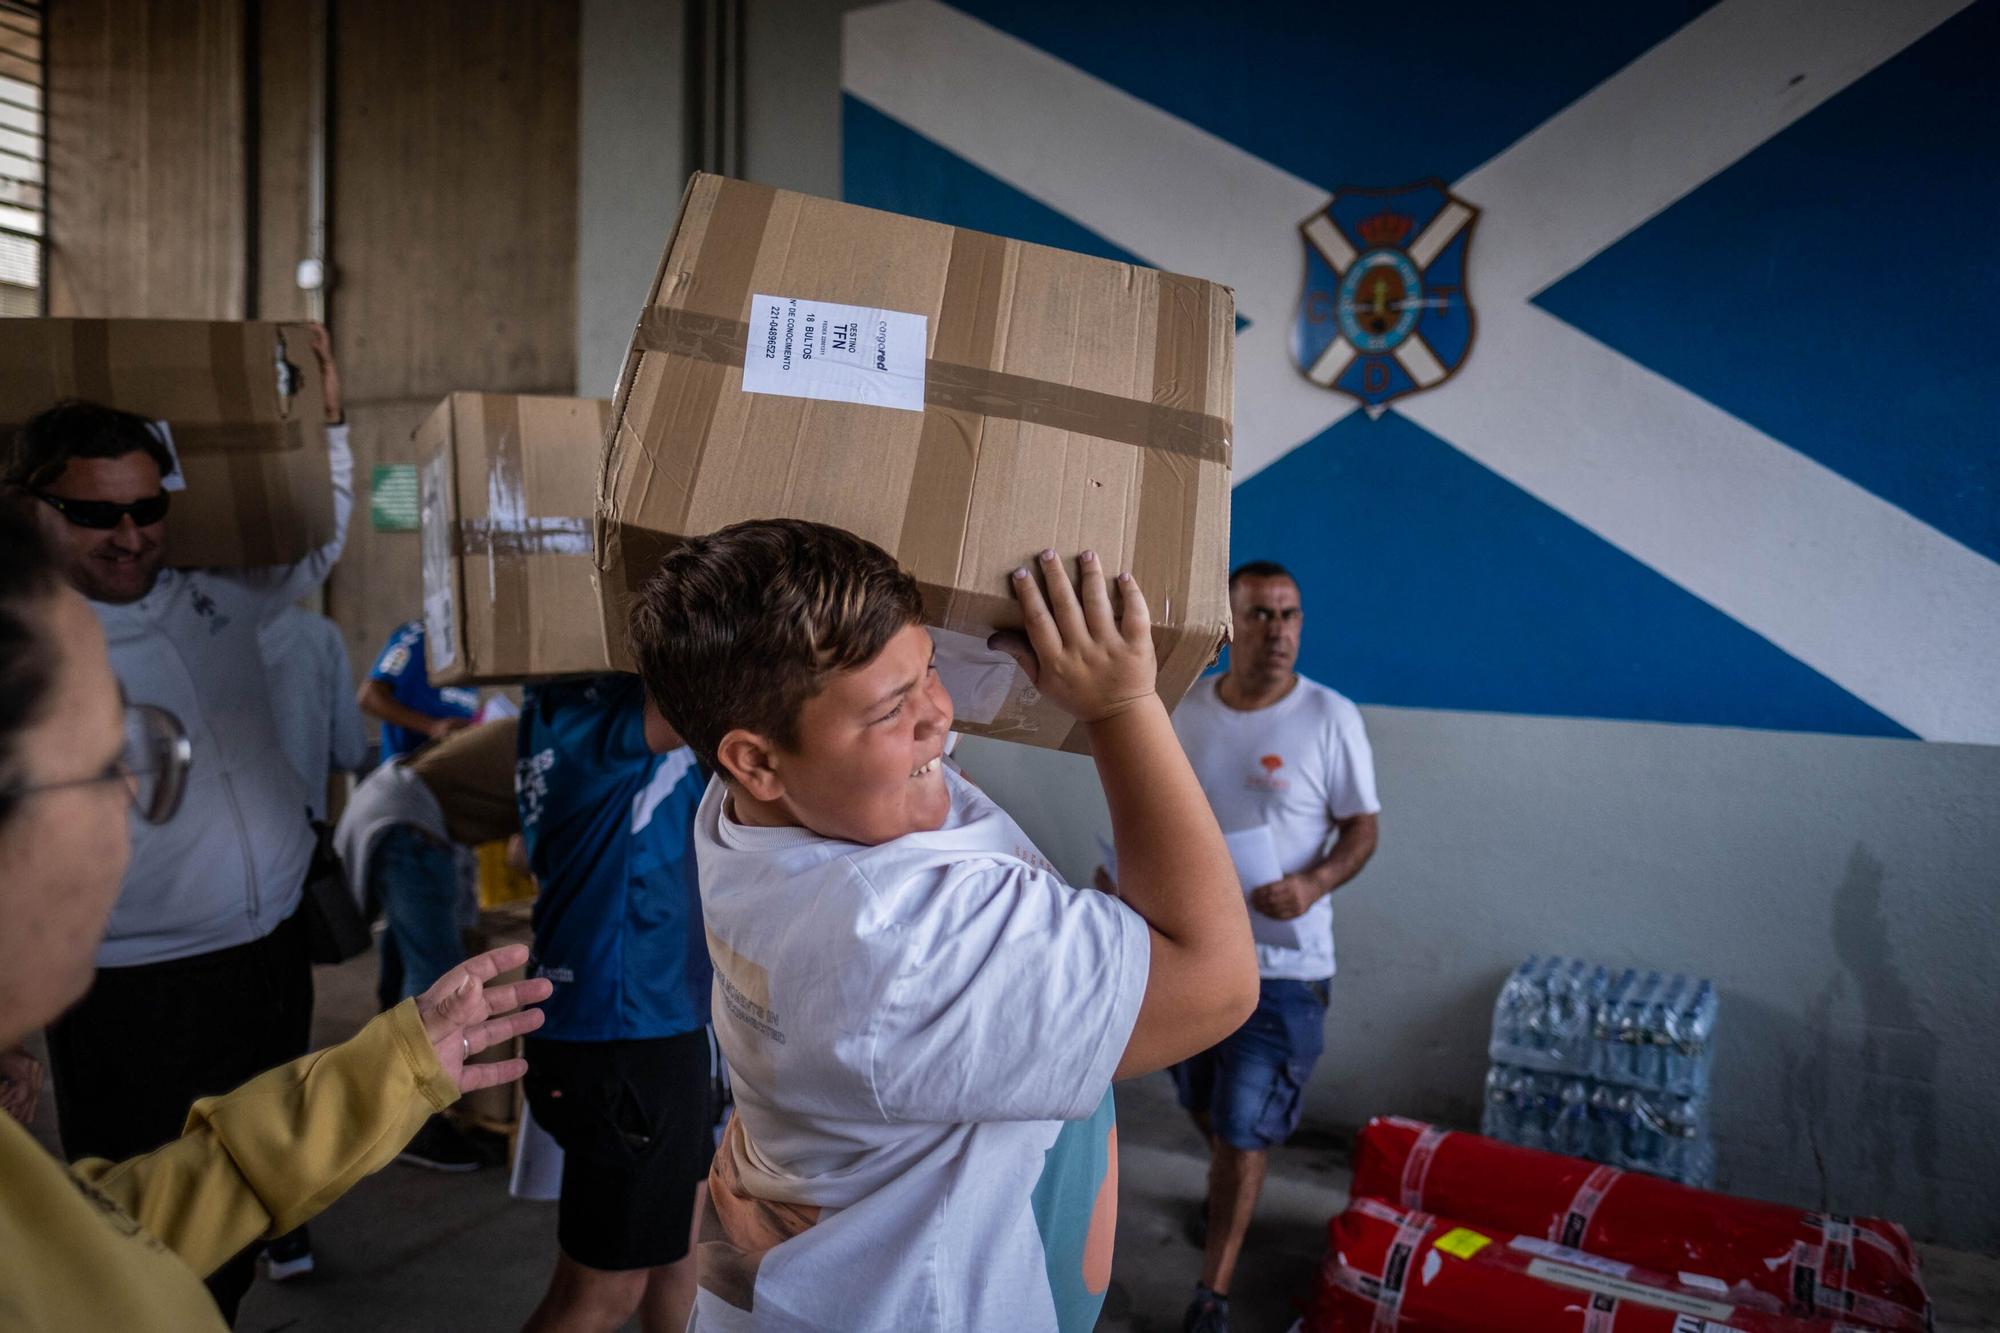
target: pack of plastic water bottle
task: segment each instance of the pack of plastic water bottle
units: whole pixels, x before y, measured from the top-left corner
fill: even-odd
[[[1684,1097],[1571,1075],[1539,1071],[1496,1063],[1488,1071],[1481,1132],[1488,1137],[1523,1146],[1598,1161],[1624,1169],[1645,1171],[1704,1189],[1712,1183],[1716,1158],[1709,1137],[1707,1096]]]
[[[1495,1004],[1489,1051],[1492,1060],[1533,1070],[1573,1074],[1680,1097],[1705,1094],[1710,1078],[1718,1005],[1714,983],[1680,973],[1619,971],[1562,956],[1531,956],[1506,981]]]
[[[1714,1155],[1708,1139],[1708,1103],[1718,1005],[1714,983],[1679,973],[1611,969],[1582,960],[1556,956],[1532,956],[1508,978],[1496,1000],[1489,1049],[1494,1064],[1488,1075],[1482,1130],[1488,1137],[1659,1174],[1689,1184],[1704,1185],[1713,1177]]]

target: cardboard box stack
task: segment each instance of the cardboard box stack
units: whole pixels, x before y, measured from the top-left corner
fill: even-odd
[[[1020,624],[1008,574],[1046,546],[1071,556],[1087,546],[1140,580],[1154,614],[1162,696],[1175,703],[1212,660],[1224,636],[1234,312],[1231,292],[1207,282],[707,175],[692,179],[621,380],[599,497],[597,565],[611,660],[622,667],[630,597],[674,542],[746,519],[792,516],[838,524],[883,545],[917,576],[962,731],[1081,751],[1083,730],[1035,692],[1011,661],[984,646],[992,630]]]
[[[591,533],[598,467],[612,404],[604,400],[460,392],[445,398],[416,433],[428,672],[440,684],[500,683],[533,677],[609,670],[605,633],[593,580]]]
[[[163,423],[179,469],[163,481],[174,496],[166,556],[177,567],[240,567],[290,563],[332,538],[333,514],[320,379],[306,326],[280,323],[78,319],[0,319],[0,440],[10,438],[30,416],[64,398],[82,398]]]

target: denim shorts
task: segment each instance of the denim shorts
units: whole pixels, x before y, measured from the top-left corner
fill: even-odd
[[[1213,1133],[1227,1146],[1244,1151],[1262,1151],[1282,1144],[1296,1128],[1302,1115],[1304,1089],[1323,1049],[1324,1023],[1329,1001],[1329,982],[1266,978],[1261,982],[1259,1005],[1244,1025],[1218,1045],[1170,1068],[1182,1107],[1207,1116]]]

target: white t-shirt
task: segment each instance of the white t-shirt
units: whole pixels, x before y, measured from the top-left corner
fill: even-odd
[[[1336,819],[1379,812],[1371,750],[1358,709],[1341,694],[1301,676],[1292,691],[1275,704],[1252,712],[1234,709],[1220,701],[1220,675],[1200,680],[1173,714],[1173,725],[1225,834],[1269,826],[1283,873],[1295,874],[1324,856]],[[1321,980],[1335,974],[1331,897],[1322,897],[1297,922],[1305,946],[1292,949],[1258,941],[1259,972],[1266,978]]]
[[[1117,1185],[1116,1131],[1109,1084],[1136,1020],[1149,971],[1149,930],[1116,898],[1067,886],[1016,823],[967,781],[947,769],[952,808],[943,828],[871,847],[825,839],[805,829],[747,827],[724,815],[725,784],[712,781],[697,817],[696,842],[704,919],[714,964],[713,1027],[730,1067],[737,1112],[711,1181],[721,1185],[704,1221],[695,1327],[702,1329],[1082,1330],[1093,1326],[1108,1282]]]

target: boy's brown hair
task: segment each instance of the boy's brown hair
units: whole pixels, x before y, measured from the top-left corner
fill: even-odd
[[[869,663],[904,627],[921,622],[922,602],[917,582],[882,548],[840,528],[804,520],[778,519],[739,523],[685,542],[668,554],[640,590],[631,615],[631,642],[646,691],[666,719],[711,771],[723,773],[716,757],[721,740],[737,727],[762,735],[787,750],[796,746],[799,712],[833,673]]]

